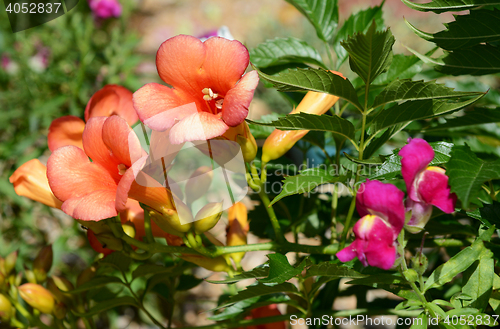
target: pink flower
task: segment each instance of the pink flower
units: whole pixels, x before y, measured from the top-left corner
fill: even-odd
[[[205,140],[221,136],[231,127],[237,126],[243,122],[247,115],[249,106],[259,79],[256,71],[252,71],[242,76],[249,63],[249,55],[246,47],[237,41],[232,41],[218,37],[212,37],[203,42],[193,36],[180,35],[169,39],[162,44],[157,53],[156,62],[158,71],[161,79],[172,88],[156,83],[148,83],[133,94],[134,106],[141,120],[153,130],[164,131],[170,128],[170,139],[173,144],[180,144],[187,141]]]
[[[405,219],[405,211],[403,201],[404,193],[395,186],[390,184],[385,184],[378,181],[368,181],[362,184],[356,198],[356,205],[358,212],[362,217],[355,225],[353,229],[356,238],[352,244],[338,252],[336,255],[339,260],[345,262],[352,260],[356,257],[366,266],[370,265],[384,269],[388,269],[392,267],[396,258],[396,252],[395,241],[400,232],[403,227]]]
[[[122,8],[120,4],[117,0],[89,0],[89,6],[93,13],[96,18],[106,19],[112,17],[117,17],[121,16]]]
[[[407,205],[407,210],[412,210],[412,217],[408,225],[412,227],[408,230],[417,232],[421,230],[430,218],[431,210],[430,205],[434,205],[446,213],[451,213],[454,211],[457,198],[455,194],[450,193],[450,188],[448,184],[448,178],[445,174],[445,170],[439,167],[432,166],[428,166],[434,157],[434,152],[432,148],[425,140],[416,138],[408,140],[408,144],[401,149],[399,153],[401,157],[402,173],[407,189],[408,196]]]

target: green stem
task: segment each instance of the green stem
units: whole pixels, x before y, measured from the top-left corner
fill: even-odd
[[[147,242],[152,243],[156,242],[152,233],[151,219],[148,211],[146,210],[144,210],[144,225],[146,236],[146,238]]]
[[[339,245],[339,249],[342,249],[345,245],[345,244],[347,237],[348,232],[350,227],[350,223],[352,219],[354,213],[356,201],[356,195],[354,194],[351,201],[350,207],[348,211],[348,212],[342,233]]]
[[[269,196],[265,193],[264,186],[265,185],[261,185],[261,189],[260,189],[259,193],[258,193],[269,216],[274,230],[275,235],[277,240],[280,244],[285,242],[286,241],[275,213],[273,208],[270,204]]]
[[[330,240],[332,245],[337,239],[337,217],[338,197],[338,191],[337,186],[335,183],[333,186],[332,200],[331,209],[332,207],[331,214],[331,238]]]
[[[45,329],[51,329],[50,327],[46,325],[38,318],[33,317],[18,301],[11,298],[9,298],[12,304],[21,315],[27,319],[30,324],[34,324],[40,328]]]

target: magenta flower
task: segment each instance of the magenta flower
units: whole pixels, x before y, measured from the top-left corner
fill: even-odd
[[[89,6],[93,13],[96,18],[105,19],[112,17],[117,17],[121,16],[122,8],[120,4],[117,0],[89,0]]]
[[[406,204],[408,211],[412,209],[412,217],[407,225],[408,230],[413,233],[421,231],[429,219],[432,211],[431,206],[432,204],[446,213],[451,213],[454,211],[457,198],[455,194],[450,193],[450,188],[448,184],[448,178],[445,174],[445,170],[439,167],[432,166],[428,166],[434,157],[434,152],[432,148],[425,140],[416,138],[407,140],[409,143],[400,150],[399,154],[402,158],[401,162],[402,166],[402,174],[407,188],[408,198]]]
[[[390,184],[385,184],[378,181],[368,181],[362,184],[359,192],[356,197],[356,205],[358,212],[362,217],[355,225],[353,230],[356,238],[352,244],[338,252],[336,255],[339,260],[343,262],[350,261],[356,257],[366,266],[370,265],[384,269],[388,269],[392,267],[396,258],[396,252],[395,241],[403,227],[405,219],[405,211],[403,201],[404,193],[395,186]]]

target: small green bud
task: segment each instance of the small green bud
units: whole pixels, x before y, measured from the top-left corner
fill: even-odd
[[[37,283],[37,279],[35,275],[34,271],[30,270],[26,268],[25,269],[24,273],[27,280],[31,283]]]
[[[196,233],[200,234],[205,232],[213,228],[217,223],[220,219],[222,214],[222,202],[214,203],[210,203],[206,205],[201,209],[198,212],[195,218],[194,227]]]
[[[11,273],[11,272],[15,267],[16,262],[18,257],[18,251],[15,251],[11,253],[5,258],[4,263],[5,274],[7,275]]]
[[[412,267],[419,275],[423,275],[427,269],[428,265],[428,260],[425,254],[424,254],[420,252],[415,255],[415,256],[411,258]]]
[[[54,295],[53,297],[52,293],[40,285],[31,283],[27,283],[22,285],[18,288],[21,298],[29,304],[29,305],[43,313],[49,314],[53,312],[55,304]]]
[[[417,272],[413,269],[408,269],[403,272],[404,276],[408,281],[413,283],[417,281],[418,280],[418,276]]]
[[[122,228],[125,234],[129,236],[130,237],[135,238],[136,232],[136,231],[135,227],[133,223],[129,221],[123,224],[122,223]]]
[[[7,298],[7,297],[2,294],[0,294],[0,319],[4,321],[9,321],[13,314],[12,310],[13,308],[11,303]]]

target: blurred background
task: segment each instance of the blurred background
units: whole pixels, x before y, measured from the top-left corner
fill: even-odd
[[[317,38],[313,27],[294,7],[283,0],[91,0],[80,0],[77,6],[66,14],[45,24],[12,34],[4,4],[0,5],[0,257],[18,249],[21,258],[29,263],[43,245],[54,244],[54,271],[72,278],[94,261],[95,253],[89,246],[84,231],[70,218],[61,212],[16,195],[9,178],[15,169],[28,160],[38,157],[43,164],[50,153],[47,148],[47,133],[51,120],[69,114],[83,117],[85,106],[92,94],[107,84],[120,84],[134,91],[149,82],[160,82],[156,71],[155,54],[160,44],[167,39],[178,34],[188,34],[201,37],[226,26],[234,38],[242,42],[250,49],[268,39],[279,37],[294,37],[306,40],[326,58],[325,45]],[[442,23],[454,19],[448,14],[423,13],[411,10],[398,0],[386,0],[383,11],[385,24],[396,37],[394,53],[410,54],[405,45],[425,54],[433,45],[423,42],[406,27],[403,16],[426,31],[443,30]],[[212,308],[221,288],[202,284],[183,296],[181,325],[202,325],[209,322],[201,311]],[[260,84],[250,110],[250,119],[257,119],[269,113],[289,113],[292,105],[274,91]],[[139,328],[140,316],[128,308],[102,320],[101,327],[124,328]],[[350,14],[380,4],[381,0],[339,0],[340,21],[346,20]],[[266,258],[262,255],[253,257],[243,266],[248,269],[263,262]],[[101,1],[108,1],[107,11],[97,5]]]

